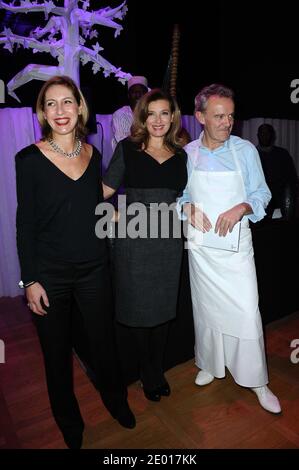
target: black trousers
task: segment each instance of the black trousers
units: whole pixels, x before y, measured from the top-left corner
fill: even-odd
[[[96,382],[104,404],[112,415],[117,415],[127,398],[127,390],[124,384],[117,352],[113,319],[110,272],[107,260],[86,262],[74,264],[42,259],[39,263],[39,281],[47,293],[50,305],[45,316],[33,315],[43,352],[49,397],[53,415],[61,431],[65,433],[69,430],[83,430],[84,424],[74,392],[72,366],[72,350],[73,344],[72,337],[73,321],[72,306],[75,301],[81,313],[88,344],[92,368],[95,373]]]
[[[140,378],[145,389],[152,391],[161,385],[165,384],[166,381],[164,377],[164,358],[168,335],[170,322],[165,323],[154,327],[135,328],[131,327],[129,328],[132,335],[133,336],[138,349],[140,370]]]

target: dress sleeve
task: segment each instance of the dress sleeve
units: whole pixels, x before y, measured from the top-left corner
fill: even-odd
[[[119,142],[116,147],[106,173],[103,178],[103,183],[108,186],[116,190],[119,188],[123,181],[125,172],[124,152],[123,147],[123,143]]]
[[[37,280],[36,261],[36,256],[35,249],[36,243],[35,236],[36,216],[35,218],[36,210],[34,175],[34,160],[31,155],[24,154],[21,150],[15,157],[16,171],[17,205],[16,223],[17,233],[17,245],[21,271],[21,278],[24,283]]]

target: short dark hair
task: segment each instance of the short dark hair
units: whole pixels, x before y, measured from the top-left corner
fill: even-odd
[[[195,112],[199,111],[202,112],[206,110],[207,104],[208,99],[212,96],[217,96],[222,97],[229,98],[234,101],[234,91],[229,88],[221,84],[212,84],[210,85],[205,87],[201,90],[200,91],[195,98]]]
[[[44,116],[45,96],[47,91],[51,86],[58,85],[62,85],[67,87],[71,91],[75,98],[79,107],[80,103],[82,107],[82,113],[78,116],[78,120],[76,128],[76,137],[83,138],[87,134],[86,125],[88,118],[89,113],[87,105],[84,97],[81,91],[76,84],[71,78],[67,76],[62,75],[60,76],[54,76],[45,82],[40,91],[37,100],[36,107],[36,111],[39,123],[41,127],[42,135],[44,139],[48,138],[52,136],[52,130],[48,123],[45,119]]]

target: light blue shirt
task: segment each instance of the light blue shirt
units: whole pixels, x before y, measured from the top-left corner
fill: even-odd
[[[194,169],[202,171],[210,171],[214,172],[221,171],[237,171],[232,153],[228,144],[233,144],[235,148],[243,177],[246,194],[246,198],[245,202],[251,206],[253,213],[246,216],[253,222],[261,220],[265,215],[265,210],[271,198],[271,193],[265,181],[259,155],[255,146],[248,141],[232,135],[229,138],[221,147],[211,150],[202,144],[203,131],[198,139],[186,145],[185,149],[188,155],[187,167],[188,173],[188,182],[189,182]],[[186,219],[185,215],[181,212],[182,205],[187,202],[193,202],[188,192],[188,183],[187,184],[182,196],[178,200],[178,208],[181,213],[181,218]],[[199,156],[197,152],[198,145],[200,149]]]

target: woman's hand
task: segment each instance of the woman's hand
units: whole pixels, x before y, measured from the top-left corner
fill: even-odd
[[[35,283],[25,289],[27,299],[28,303],[28,306],[35,314],[43,316],[44,315],[48,313],[43,309],[43,308],[41,304],[41,298],[43,301],[44,305],[48,307],[50,306],[46,292],[42,286],[37,282],[35,282]]]
[[[212,225],[210,221],[204,212],[198,207],[193,204],[189,203],[185,203],[183,206],[183,210],[187,217],[188,221],[192,226],[201,231],[204,233],[209,231],[212,227]]]
[[[113,218],[112,216],[111,222],[116,223],[120,222],[119,221],[120,215],[119,211],[115,210],[114,209]]]

